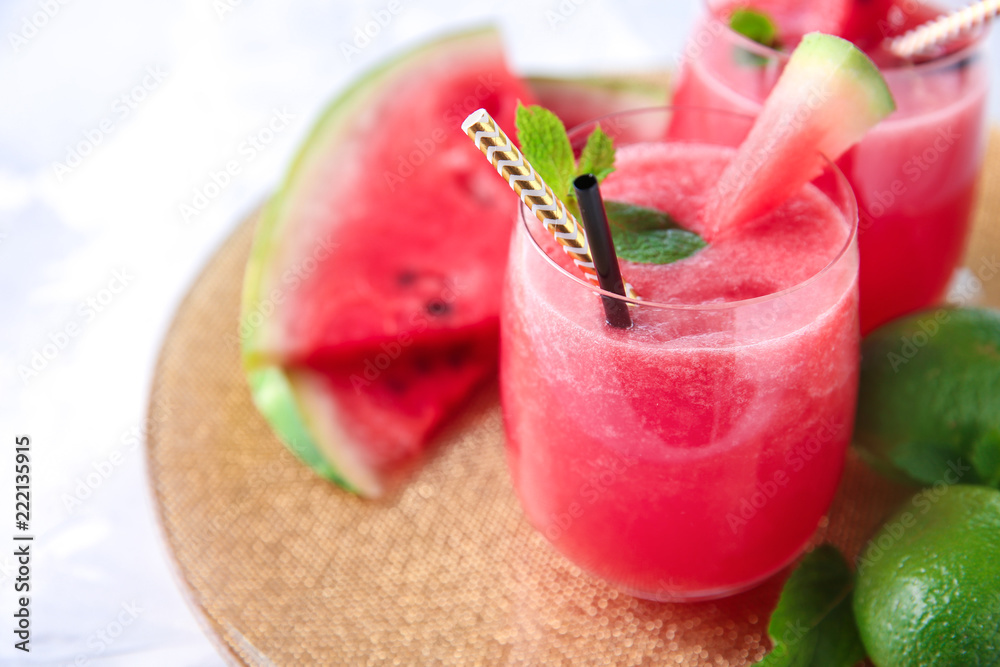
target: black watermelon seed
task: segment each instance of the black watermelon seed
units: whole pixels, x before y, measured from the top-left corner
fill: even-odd
[[[451,306],[445,302],[440,300],[432,300],[426,304],[426,310],[431,316],[440,317],[447,315],[451,310]]]

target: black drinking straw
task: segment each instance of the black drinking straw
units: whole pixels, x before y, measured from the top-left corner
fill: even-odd
[[[626,293],[597,179],[593,174],[584,174],[576,178],[573,183],[576,198],[580,208],[582,221],[601,288],[606,291],[626,297]],[[633,325],[627,303],[621,300],[601,295],[608,325],[620,328],[629,328]]]

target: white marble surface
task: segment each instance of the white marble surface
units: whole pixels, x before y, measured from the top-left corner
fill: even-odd
[[[26,655],[12,648],[14,564],[11,547],[0,546],[0,647],[0,664],[214,666],[224,663],[184,601],[155,524],[142,447],[144,410],[155,357],[178,303],[205,262],[243,216],[268,194],[318,111],[331,96],[366,67],[437,32],[493,19],[502,26],[513,66],[523,72],[583,72],[669,66],[676,59],[697,8],[696,0],[651,4],[632,0],[556,0],[466,3],[443,0],[400,0],[400,11],[364,49],[348,59],[340,47],[388,1],[279,3],[261,0],[89,0],[4,0],[0,5],[0,175],[0,429],[6,453],[0,459],[0,514],[13,522],[13,436],[31,435],[33,458],[32,652]],[[185,219],[180,209],[210,182],[210,173],[235,158],[242,170],[199,215]],[[277,112],[291,117],[269,144],[248,151],[243,143],[266,127]],[[89,140],[97,145],[77,162],[69,148]],[[995,77],[992,115],[1000,121],[999,86]],[[36,354],[37,376],[21,377],[18,367],[30,367]],[[0,529],[0,545],[11,545],[12,528]]]

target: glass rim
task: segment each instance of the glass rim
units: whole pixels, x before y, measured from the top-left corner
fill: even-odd
[[[990,21],[979,26],[970,34],[974,39],[965,47],[943,57],[919,62],[902,62],[886,67],[878,66],[879,71],[888,74],[907,72],[921,74],[947,68],[968,57],[985,46],[990,30]],[[710,5],[710,0],[702,0],[702,4],[710,19],[721,25],[725,33],[742,48],[764,58],[786,62],[792,53],[763,45],[733,30]]]
[[[826,265],[804,280],[781,290],[757,297],[733,301],[697,304],[679,303],[668,303],[632,298],[604,290],[565,268],[554,259],[538,244],[529,225],[533,223],[541,224],[523,203],[519,202],[519,216],[523,229],[532,247],[544,260],[565,277],[577,283],[597,296],[613,299],[640,307],[664,310],[707,312],[730,310],[781,299],[814,283],[840,263],[857,241],[859,230],[859,210],[855,194],[846,177],[836,164],[820,152],[827,167],[833,175],[837,183],[845,187],[851,229],[844,243]],[[587,128],[604,120],[617,117],[655,112],[666,113],[678,110],[697,111],[733,116],[752,122],[755,117],[730,111],[703,107],[660,106],[642,108],[607,114],[581,123],[568,131],[570,138]],[[702,142],[692,142],[724,147],[720,144],[706,144]],[[834,203],[840,213],[840,207]]]

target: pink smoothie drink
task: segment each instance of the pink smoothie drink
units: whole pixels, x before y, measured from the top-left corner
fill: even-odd
[[[859,206],[861,323],[864,333],[900,315],[925,307],[941,298],[963,253],[985,148],[988,66],[981,40],[942,59],[915,65],[898,61],[882,47],[882,31],[870,20],[849,35],[878,63],[899,108],[837,162],[853,187]],[[737,34],[710,14],[696,29],[686,53],[674,99],[676,105],[720,108],[755,115],[777,80],[788,54],[765,48]],[[690,116],[670,128],[672,137],[700,136],[709,129],[720,138],[737,145],[746,133],[740,127],[706,126],[705,120]],[[911,2],[901,7],[889,34],[901,33],[941,13],[937,10]]]
[[[573,273],[566,257],[532,216],[524,213],[514,235],[502,311],[501,386],[510,467],[518,495],[530,521],[569,559],[628,593],[655,600],[705,599],[746,589],[783,567],[803,549],[833,498],[852,429],[859,357],[856,210],[847,182],[833,168],[781,206],[686,259],[668,265],[621,263],[623,272],[643,298],[643,305],[632,308],[632,329],[616,329],[607,325],[598,293]],[[604,197],[664,210],[695,233],[706,229],[702,211],[732,150],[718,145],[657,142],[618,147],[617,169],[602,186]]]

